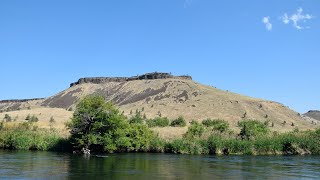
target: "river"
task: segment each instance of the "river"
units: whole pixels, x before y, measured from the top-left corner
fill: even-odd
[[[146,179],[150,180],[161,179],[194,179],[198,180],[203,179],[319,179],[320,175],[320,156],[208,156],[164,154],[137,153],[111,154],[103,156],[95,156],[87,157],[63,153],[22,151],[8,151],[0,150],[0,179],[99,179]]]

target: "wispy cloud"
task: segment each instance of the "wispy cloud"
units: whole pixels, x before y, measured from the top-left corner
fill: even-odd
[[[296,12],[290,16],[286,13],[282,16],[280,18],[284,24],[289,24],[291,22],[296,29],[300,30],[306,28],[306,27],[301,26],[301,23],[303,23],[315,17],[311,16],[313,15],[307,14],[303,14],[303,10],[302,8],[298,8]]]
[[[262,22],[264,23],[267,30],[270,31],[272,30],[272,25],[270,21],[270,17],[268,15],[267,17],[263,17]]]

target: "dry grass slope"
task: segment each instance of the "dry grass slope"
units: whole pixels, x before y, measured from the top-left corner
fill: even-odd
[[[24,110],[17,111],[0,113],[0,120],[7,113],[13,117],[17,116],[23,118],[28,114],[41,114],[39,118],[48,121],[52,115],[59,122],[65,122],[70,119],[72,113],[66,109],[74,109],[76,104],[82,97],[92,94],[97,94],[105,96],[108,101],[111,101],[119,107],[126,115],[130,116],[130,112],[140,111],[148,118],[153,118],[160,115],[172,119],[182,116],[189,121],[194,120],[201,121],[207,118],[227,120],[230,124],[231,128],[237,131],[237,122],[243,119],[256,119],[262,121],[269,121],[274,124],[272,130],[281,132],[293,130],[295,127],[303,130],[316,128],[317,126],[305,120],[297,113],[281,104],[276,102],[253,98],[229,92],[224,91],[189,80],[179,79],[156,79],[152,80],[139,80],[124,82],[110,82],[102,84],[94,84],[88,83],[76,85],[42,101],[20,103],[19,108]],[[162,136],[167,138],[179,136],[185,132],[185,128],[157,128],[154,130]],[[18,106],[14,103],[8,104],[1,103],[0,108],[3,110],[10,106]],[[25,109],[29,107],[32,110]]]

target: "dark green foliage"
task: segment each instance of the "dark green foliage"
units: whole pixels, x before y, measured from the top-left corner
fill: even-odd
[[[320,152],[320,129],[316,129],[318,130],[312,131],[307,132],[308,134],[305,142],[307,142],[307,148],[310,150],[312,154],[318,154],[319,156]]]
[[[141,118],[141,114],[139,111],[137,114],[129,119],[129,123],[132,124],[143,124],[145,119],[142,117]]]
[[[253,143],[254,145],[254,147],[258,154],[277,154],[281,152],[282,150],[282,146],[281,142],[279,138],[276,138],[278,135],[274,136],[261,136],[257,137]]]
[[[195,140],[180,139],[176,139],[167,144],[167,147],[166,145],[167,152],[178,154],[209,154],[209,150],[207,141],[199,139]]]
[[[200,123],[195,121],[192,121],[190,127],[189,126],[188,130],[184,136],[185,138],[189,139],[198,138],[202,136],[205,131],[205,130],[204,126]]]
[[[207,119],[203,121],[202,120],[202,124],[207,127],[213,127],[211,128],[215,131],[218,131],[222,133],[227,131],[229,128],[229,124],[228,122],[224,120],[218,120],[220,119],[215,120]]]
[[[68,125],[70,129],[71,136],[71,140],[75,148],[84,148],[96,151],[104,152],[113,152],[119,150],[121,151],[128,148],[131,144],[130,139],[127,135],[129,134],[129,124],[126,120],[124,116],[120,114],[118,110],[110,103],[106,102],[102,96],[88,96],[81,100],[77,106],[71,121]]]
[[[232,138],[227,140],[223,143],[225,143],[224,154],[242,154],[249,155],[253,154],[253,146],[251,141],[242,140],[232,139]]]
[[[187,145],[187,141],[183,139],[176,139],[167,144],[166,148],[168,152],[174,153],[178,154],[176,153],[183,154],[187,154],[188,152]]]
[[[160,138],[156,136],[151,140],[150,144],[150,148],[149,150],[150,152],[161,153],[165,152],[166,146],[167,144],[165,140]]]
[[[163,117],[155,117],[157,118],[147,120],[146,122],[149,128],[150,127],[164,127],[169,126],[169,119],[165,117],[161,118]]]
[[[217,136],[211,135],[207,140],[208,147],[210,155],[211,154],[220,154],[224,148],[224,140],[221,136]]]
[[[5,114],[4,119],[6,122],[11,122],[12,120],[11,116],[9,114]]]
[[[170,126],[177,127],[185,127],[186,126],[186,122],[184,118],[181,116],[171,122],[170,125]]]
[[[105,102],[104,98],[100,96],[88,96],[78,103],[71,122],[68,126],[71,130],[71,141],[76,149],[86,148],[98,152],[117,152],[140,151],[149,151],[151,142],[154,138],[152,131],[144,124],[139,111],[130,121],[130,125],[127,120],[111,103]]]
[[[132,151],[141,151],[145,152],[149,151],[150,147],[150,143],[153,139],[154,136],[152,131],[145,125],[141,124],[132,124],[129,131],[128,137],[130,138],[130,142],[131,144],[129,148]]]
[[[243,139],[249,139],[256,136],[268,133],[269,131],[268,126],[266,124],[256,120],[245,120],[238,123],[238,124],[240,127],[241,128],[240,135],[242,138]]]

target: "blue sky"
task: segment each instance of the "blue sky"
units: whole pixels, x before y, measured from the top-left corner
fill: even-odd
[[[0,48],[1,78],[0,99],[44,97],[50,96],[68,87],[70,83],[81,77],[94,76],[130,76],[147,72],[160,71],[192,75],[195,81],[212,86],[246,95],[280,102],[299,112],[304,112],[311,109],[320,109],[320,45],[320,0],[243,0],[239,1],[185,0],[110,0],[106,1],[62,0],[27,0],[1,0],[0,5]]]

